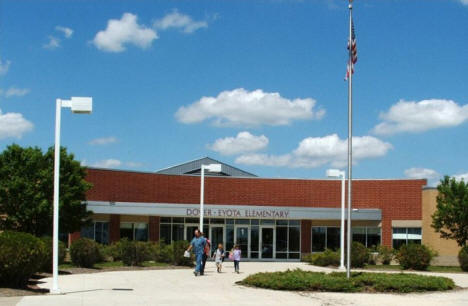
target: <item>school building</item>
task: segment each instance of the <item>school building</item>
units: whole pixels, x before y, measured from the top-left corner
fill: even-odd
[[[200,193],[200,170],[202,164],[220,163],[223,170],[219,173],[205,172],[204,195],[205,210],[203,232],[211,239],[213,247],[221,242],[228,250],[239,243],[244,258],[254,260],[300,260],[302,254],[339,248],[340,240],[341,196],[341,181],[328,179],[289,179],[261,178],[240,169],[206,157],[152,173],[130,171],[88,168],[86,180],[94,185],[88,192],[86,205],[93,213],[93,225],[71,235],[72,240],[80,236],[92,238],[101,243],[110,243],[123,238],[145,241],[162,241],[190,240],[199,223]],[[455,242],[441,239],[430,226],[436,203],[437,190],[426,187],[426,179],[354,179],[353,187],[352,238],[370,248],[382,244],[396,248],[406,243],[422,243],[430,246],[439,252],[438,264],[456,264],[458,249]]]

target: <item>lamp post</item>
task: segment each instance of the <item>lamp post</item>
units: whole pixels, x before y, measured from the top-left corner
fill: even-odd
[[[215,164],[203,165],[202,163],[201,168],[201,180],[200,201],[200,222],[199,229],[202,233],[203,232],[203,228],[204,208],[204,171],[207,170],[211,172],[221,172],[221,164]]]
[[[340,270],[344,270],[345,269],[344,262],[344,241],[345,229],[344,231],[345,223],[345,178],[346,174],[345,171],[343,171],[336,169],[330,169],[326,171],[326,173],[327,177],[340,178],[341,178],[341,216],[340,239],[340,264],[339,268]]]
[[[54,181],[53,216],[53,279],[52,288],[50,289],[50,293],[55,294],[60,294],[60,290],[58,286],[58,251],[59,229],[59,196],[60,148],[60,138],[61,116],[61,108],[66,107],[71,108],[72,113],[85,114],[90,114],[92,111],[92,97],[72,97],[71,100],[56,99],[56,111],[55,134]]]

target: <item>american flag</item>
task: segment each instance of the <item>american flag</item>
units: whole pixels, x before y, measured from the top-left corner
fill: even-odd
[[[355,33],[353,20],[351,20],[351,41],[348,41],[347,47],[348,51],[349,51],[351,47],[350,56],[350,57],[347,64],[347,69],[346,73],[345,80],[348,80],[349,74],[351,70],[352,75],[354,72],[354,64],[356,64],[357,60],[357,49]]]

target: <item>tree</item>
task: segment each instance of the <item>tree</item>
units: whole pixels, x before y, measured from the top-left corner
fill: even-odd
[[[0,230],[12,230],[30,233],[36,236],[51,235],[52,231],[53,201],[54,148],[49,148],[45,155],[39,147],[33,147],[24,148],[14,144],[7,147],[0,155]],[[81,226],[90,223],[90,213],[82,203],[86,198],[86,191],[90,189],[91,185],[85,181],[86,170],[74,158],[73,154],[68,154],[65,148],[61,148],[60,175],[60,200],[59,204],[60,210],[60,232],[66,233],[80,230]]]
[[[437,210],[432,216],[432,227],[438,232],[442,238],[455,240],[460,247],[466,246],[468,238],[468,184],[464,182],[464,180],[457,181],[456,179],[446,176],[441,181],[437,188],[439,193],[437,197]]]

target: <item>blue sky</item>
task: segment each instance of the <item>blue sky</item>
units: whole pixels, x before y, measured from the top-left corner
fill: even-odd
[[[62,144],[86,165],[143,171],[152,171],[204,156],[209,156],[264,177],[323,178],[327,168],[346,168],[347,111],[347,84],[343,79],[346,73],[348,20],[347,0],[290,1],[2,1],[0,8],[0,150],[13,143],[46,149],[54,143],[55,99],[76,96],[93,96],[93,115],[73,115],[66,109],[62,109]],[[358,60],[353,78],[354,92],[354,178],[428,178],[432,184],[442,175],[456,175],[468,179],[467,145],[468,141],[468,0],[387,0],[375,1],[355,0],[353,12],[357,38]]]

